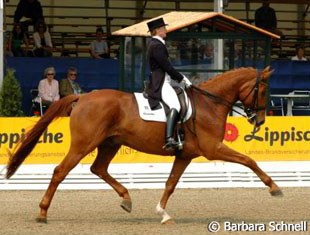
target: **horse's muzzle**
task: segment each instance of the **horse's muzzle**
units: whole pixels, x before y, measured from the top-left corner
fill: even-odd
[[[255,114],[248,118],[248,122],[256,127],[259,127],[265,123],[265,119],[263,118],[260,120],[259,116]]]
[[[254,123],[257,125],[254,125],[258,127],[264,124],[265,122],[265,120],[261,120],[261,121]]]

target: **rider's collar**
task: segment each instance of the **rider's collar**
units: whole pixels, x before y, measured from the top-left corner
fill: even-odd
[[[158,39],[160,41],[165,45],[165,40],[159,36],[153,36],[152,38]]]

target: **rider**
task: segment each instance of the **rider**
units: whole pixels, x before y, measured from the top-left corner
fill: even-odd
[[[191,82],[183,75],[174,69],[170,62],[168,53],[164,39],[167,33],[166,25],[162,17],[146,23],[152,36],[152,38],[148,46],[148,59],[151,72],[149,86],[147,90],[148,95],[148,99],[151,109],[155,109],[159,106],[159,101],[162,100],[167,104],[170,110],[167,115],[166,138],[166,144],[162,147],[168,150],[172,150],[179,145],[174,138],[174,129],[179,115],[180,107],[177,95],[172,86],[179,86],[180,81],[184,83],[185,87],[191,86]]]

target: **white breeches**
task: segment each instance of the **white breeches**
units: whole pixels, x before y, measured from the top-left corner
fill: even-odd
[[[173,108],[180,112],[180,104],[176,93],[172,87],[173,86],[179,86],[179,84],[170,78],[170,76],[166,74],[161,93],[162,99],[169,107],[171,109]]]

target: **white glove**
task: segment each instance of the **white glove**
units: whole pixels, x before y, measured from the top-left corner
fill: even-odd
[[[183,74],[183,80],[182,81],[187,89],[188,88],[192,85],[192,84],[189,79],[185,76]]]

